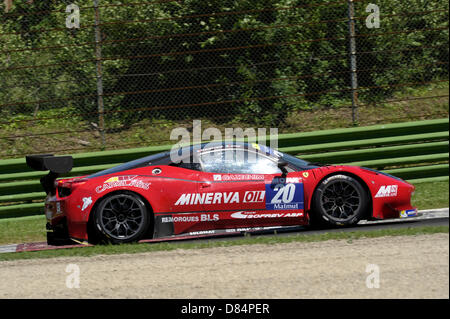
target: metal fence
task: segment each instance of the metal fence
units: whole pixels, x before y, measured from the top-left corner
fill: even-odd
[[[4,0],[0,21],[0,158],[18,157],[32,153],[69,153],[164,144],[170,143],[170,130],[176,127],[192,127],[192,119],[202,119],[204,127],[277,127],[280,133],[306,131],[319,128],[329,128],[448,117],[448,3],[441,1],[373,0],[369,1],[265,0],[214,1],[208,0],[103,1],[99,0],[67,1]]]

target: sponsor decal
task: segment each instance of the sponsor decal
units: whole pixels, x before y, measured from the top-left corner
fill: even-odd
[[[296,177],[289,177],[285,178],[278,177],[274,178],[271,184],[278,184],[295,183],[300,183],[300,178]]]
[[[260,144],[252,143],[252,147],[258,151],[263,153],[278,157],[278,158],[282,157],[282,153],[278,152],[280,151],[275,150],[276,147],[269,147],[263,144]],[[271,143],[272,145],[272,141],[270,141]],[[275,144],[274,146],[276,146]]]
[[[204,231],[200,231],[190,232],[189,235],[200,235],[209,234],[213,234],[217,231],[213,230],[206,230]]]
[[[248,227],[244,228],[228,229],[225,230],[225,232],[231,232],[229,233],[238,232],[243,232],[252,231],[256,231],[264,229],[263,227]],[[267,228],[269,228],[268,226]]]
[[[266,191],[246,191],[244,194],[243,201],[241,202],[246,203],[255,203],[264,202],[265,192]]]
[[[200,215],[200,220],[201,222],[205,222],[218,221],[219,219],[219,214],[204,214]]]
[[[238,228],[236,229],[226,229],[225,232],[230,233],[232,233],[242,231],[247,231],[253,229],[251,228]]]
[[[197,216],[170,216],[168,217],[163,217],[162,219],[162,223],[179,222],[197,222],[199,221],[199,217]]]
[[[234,192],[221,192],[199,193],[185,193],[181,194],[174,204],[175,206],[190,205],[200,205],[204,204],[208,205],[221,204],[246,203],[265,203],[268,210],[279,210],[304,209],[303,194],[303,184],[299,183],[299,178],[276,178],[273,183],[265,185],[266,190],[246,191],[244,193]]]
[[[241,200],[239,192],[221,192],[199,193],[182,193],[175,203],[176,206],[183,205],[215,204],[222,204],[245,203],[253,203],[264,202],[265,191],[246,191]]]
[[[222,180],[222,176],[220,175],[213,175],[213,180],[216,181],[221,181]]]
[[[110,178],[103,182],[106,183],[110,183],[119,181],[119,177],[112,177]],[[130,178],[131,179],[135,177],[136,176],[129,176]]]
[[[92,204],[92,198],[90,197],[84,197],[82,198],[83,204],[81,211],[83,211],[87,208]]]
[[[174,223],[181,222],[209,222],[218,221],[219,219],[219,214],[202,214],[200,215],[179,216],[174,216],[162,217],[161,221],[163,222],[161,223],[165,223],[176,222]]]
[[[214,180],[231,181],[253,180],[264,180],[264,175],[256,174],[224,174],[226,175],[214,175]],[[216,176],[221,176],[217,178],[221,178],[220,179],[216,179],[216,178]]]
[[[62,213],[61,208],[61,204],[60,202],[56,202],[56,214],[60,214]]]
[[[287,183],[283,183],[280,178],[277,183],[266,184],[266,210],[281,210],[300,209],[304,209],[303,194],[303,183],[298,183],[298,179],[295,181]]]
[[[271,227],[252,227],[238,228],[226,229],[225,232],[239,232],[256,231],[262,230],[277,229],[281,227],[277,226],[273,226]]]
[[[242,211],[231,214],[231,217],[237,219],[248,219],[269,218],[286,218],[290,217],[293,218],[297,217],[301,217],[303,216],[303,212],[283,213],[273,213],[253,212],[249,212]]]
[[[303,172],[302,174],[304,178],[308,178],[309,174],[308,172]]]
[[[417,215],[417,209],[411,209],[409,210],[402,210],[400,213],[400,218],[416,217]]]
[[[384,185],[380,187],[376,195],[375,194],[375,198],[388,197],[393,197],[397,196],[398,185],[388,185],[386,186]]]
[[[175,204],[176,206],[181,205],[188,205],[209,204],[218,204],[239,203],[240,201],[238,192],[218,192],[212,193],[213,192],[209,193],[183,193],[178,199]]]
[[[252,143],[252,147],[258,150],[260,150],[260,146],[256,143]]]
[[[148,190],[149,188],[150,183],[145,183],[142,181],[138,179],[136,179],[137,175],[133,175],[135,176],[120,176],[112,177],[106,180],[102,186],[98,186],[96,187],[96,191],[97,193],[101,193],[112,188],[119,187],[134,187]]]

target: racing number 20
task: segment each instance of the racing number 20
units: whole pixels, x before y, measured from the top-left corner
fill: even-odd
[[[294,199],[295,193],[296,187],[295,189],[295,184],[290,183],[290,184],[283,185],[285,184],[277,184],[274,189],[277,192],[271,201],[272,204],[285,203],[290,203]]]

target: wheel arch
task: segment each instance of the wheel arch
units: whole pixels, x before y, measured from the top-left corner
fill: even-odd
[[[314,213],[313,200],[315,194],[320,184],[326,179],[332,176],[339,175],[345,175],[353,178],[358,181],[366,192],[369,201],[368,205],[367,210],[364,214],[364,219],[370,219],[373,215],[373,201],[369,186],[368,185],[361,177],[354,173],[346,171],[336,171],[329,174],[324,175],[316,184],[312,193],[309,199],[309,209],[311,213]]]
[[[152,207],[149,201],[141,194],[137,192],[131,190],[125,189],[118,189],[120,190],[115,190],[108,193],[98,198],[92,206],[91,210],[90,210],[88,219],[86,228],[87,226],[88,241],[94,243],[98,241],[94,227],[94,215],[97,208],[99,204],[104,199],[119,193],[131,193],[137,196],[142,200],[146,207],[149,214],[150,220],[150,224],[145,236],[153,235],[155,222],[154,221],[154,212]]]

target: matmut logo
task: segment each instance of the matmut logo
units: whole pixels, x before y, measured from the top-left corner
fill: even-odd
[[[375,198],[384,197],[392,197],[397,196],[398,185],[388,185],[386,186],[384,185],[380,187],[376,195],[375,194]]]

